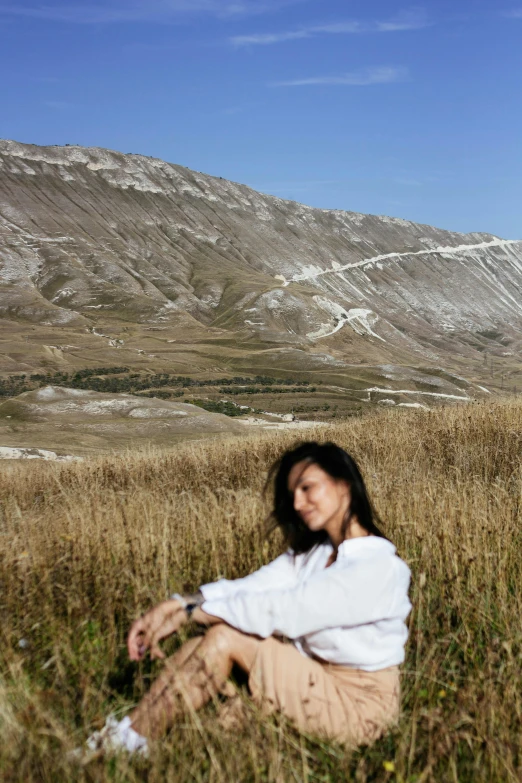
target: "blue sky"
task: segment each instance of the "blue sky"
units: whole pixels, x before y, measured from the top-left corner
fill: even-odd
[[[394,215],[459,231],[489,231],[508,238],[522,238],[522,0],[444,0],[417,5],[379,0],[84,0],[0,0],[0,137],[41,144],[79,144],[153,155],[201,171],[241,182],[268,193],[321,207]]]

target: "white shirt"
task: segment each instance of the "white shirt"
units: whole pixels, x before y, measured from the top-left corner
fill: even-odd
[[[375,535],[345,540],[340,546],[336,560],[329,568],[324,567],[334,549],[330,543],[319,545],[306,554],[296,555],[289,551],[250,575],[236,580],[223,579],[200,587],[204,598],[203,610],[243,632],[265,638],[275,635],[288,637],[303,654],[329,662],[369,671],[373,671],[400,664],[404,659],[404,647],[408,634],[405,621],[411,609],[408,593],[410,574],[408,566],[397,556],[394,544]]]

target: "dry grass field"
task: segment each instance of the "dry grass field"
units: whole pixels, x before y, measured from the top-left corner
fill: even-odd
[[[352,753],[313,737],[302,736],[282,719],[265,719],[248,705],[249,720],[242,730],[227,733],[216,718],[218,703],[187,717],[143,762],[110,757],[77,769],[70,766],[65,753],[102,724],[107,712],[124,713],[140,696],[160,664],[129,664],[123,644],[131,619],[171,591],[191,588],[222,575],[237,578],[277,555],[281,541],[263,537],[267,503],[260,496],[269,463],[296,438],[294,433],[267,433],[250,438],[177,445],[176,450],[126,453],[67,465],[4,464],[0,474],[0,777],[7,781],[138,781],[293,782],[373,781],[489,783],[522,780],[522,405],[519,400],[417,411],[381,411],[312,433],[318,438],[333,438],[359,459],[387,533],[413,571],[410,634],[403,674],[403,715],[399,727],[372,747]],[[174,650],[180,640],[171,640],[166,646]]]

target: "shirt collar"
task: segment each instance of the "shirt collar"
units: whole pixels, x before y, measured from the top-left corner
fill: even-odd
[[[340,544],[338,552],[340,556],[350,556],[359,552],[365,551],[387,551],[391,554],[396,553],[396,547],[388,540],[379,536],[369,535],[345,540]]]

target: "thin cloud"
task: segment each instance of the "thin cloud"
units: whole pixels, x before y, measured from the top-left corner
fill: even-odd
[[[92,24],[137,21],[142,21],[188,10],[185,0],[170,2],[152,2],[147,6],[139,0],[132,0],[128,2],[112,2],[105,5],[91,4],[46,5],[25,6],[8,4],[0,4],[0,13],[16,16],[77,24]],[[206,0],[194,0],[194,5],[199,10],[205,10],[208,4]]]
[[[224,2],[220,0],[113,0],[104,4],[98,3],[36,4],[32,6],[24,6],[11,3],[0,3],[0,15],[14,16],[77,24],[104,24],[128,22],[158,22],[173,21],[188,14],[207,13],[216,17],[244,17],[279,11],[283,7],[305,1],[303,0],[243,0],[243,2]]]
[[[369,86],[379,84],[389,84],[404,81],[408,78],[408,72],[406,68],[402,67],[385,66],[383,67],[374,67],[346,73],[338,76],[321,76],[277,82],[269,85],[275,87],[325,86]]]
[[[236,36],[230,39],[232,44],[239,47],[243,46],[264,45],[274,44],[292,40],[307,38],[311,37],[310,32],[305,30],[300,30],[283,33],[265,34],[256,34],[240,36]]]
[[[228,41],[233,45],[238,47],[275,44],[295,40],[310,38],[321,35],[326,35],[376,33],[388,33],[423,29],[429,25],[426,13],[418,8],[402,13],[392,19],[385,21],[362,22],[351,20],[327,24],[302,27],[294,30],[271,33],[233,36]]]
[[[261,105],[259,101],[250,101],[243,104],[232,105],[228,106],[224,106],[216,112],[212,112],[212,116],[218,115],[226,117],[230,116],[234,116],[246,113],[258,108]]]
[[[365,31],[364,24],[356,21],[346,21],[329,24],[321,25],[313,29],[313,32],[329,34],[348,34],[361,33]]]
[[[378,21],[375,25],[375,31],[380,32],[395,32],[419,30],[431,26],[427,14],[425,10],[420,8],[413,8],[402,12],[391,19],[384,21]]]
[[[503,13],[504,16],[509,18],[513,18],[522,19],[522,8],[518,8],[520,9],[512,9]]]
[[[316,26],[278,33],[243,35],[231,37],[228,42],[238,47],[254,45],[267,45],[279,43],[287,41],[310,38],[320,34],[340,34],[357,33],[364,32],[361,24],[357,22],[341,22],[332,24]]]
[[[215,5],[217,15],[223,17],[236,17],[252,16],[269,13],[275,13],[287,7],[308,2],[308,0],[271,0],[267,1],[257,0],[245,0],[245,2],[239,2],[233,3],[229,2],[224,4],[216,0]]]

